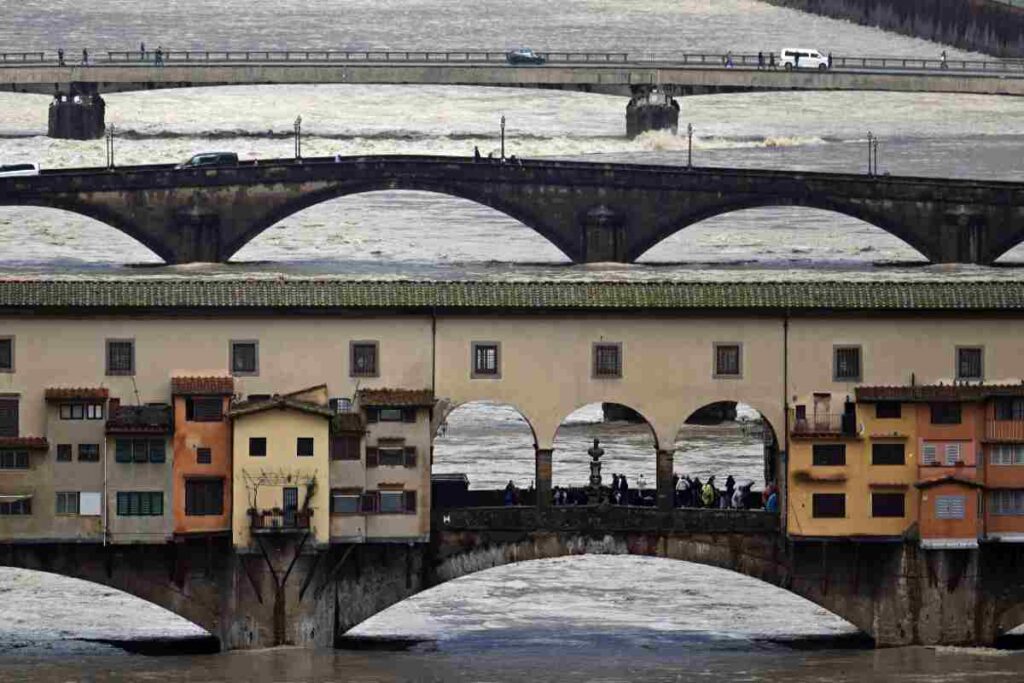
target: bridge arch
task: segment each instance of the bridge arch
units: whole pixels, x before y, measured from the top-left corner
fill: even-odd
[[[904,224],[897,216],[854,201],[838,200],[807,193],[797,197],[786,197],[781,195],[729,196],[721,199],[715,198],[708,202],[696,200],[676,212],[668,212],[643,239],[637,240],[627,252],[627,260],[635,261],[664,240],[705,220],[727,214],[754,209],[794,207],[823,211],[847,216],[880,229],[898,239],[917,252],[926,260],[936,261],[934,246],[928,243],[908,224]]]
[[[419,177],[395,176],[377,178],[363,182],[332,182],[304,192],[293,198],[280,203],[251,222],[222,247],[224,256],[228,258],[269,228],[303,210],[328,201],[361,194],[390,191],[411,191],[428,193],[461,199],[492,209],[518,222],[537,233],[570,259],[580,250],[578,245],[528,201],[520,201],[472,184],[442,183]]]

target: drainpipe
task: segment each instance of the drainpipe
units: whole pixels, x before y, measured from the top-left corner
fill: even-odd
[[[108,511],[107,484],[107,438],[104,429],[104,435],[102,441],[102,451],[101,455],[103,464],[102,468],[101,519],[101,524],[103,541],[102,544],[106,548],[108,535],[108,519],[109,515]]]
[[[788,532],[787,526],[788,514],[788,460],[790,445],[788,375],[788,348],[789,314],[788,308],[784,314],[783,325],[783,398],[784,418],[783,422],[784,434],[784,449],[781,454],[782,462],[776,465],[781,471],[780,481],[777,486],[779,493],[779,501],[780,529],[784,537]]]

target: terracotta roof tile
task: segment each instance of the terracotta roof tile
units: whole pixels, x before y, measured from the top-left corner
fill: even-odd
[[[181,376],[171,378],[171,387],[172,395],[232,395],[234,391],[234,378],[227,376]]]
[[[357,432],[361,433],[366,431],[361,414],[352,412],[354,413],[338,413],[333,416],[331,428],[333,433],[344,432]]]
[[[1002,385],[984,385],[980,384],[960,385],[949,384],[945,385],[883,386],[862,386],[855,389],[856,401],[861,402],[895,401],[908,402],[978,401],[998,397],[1024,397],[1024,384]]]
[[[0,437],[0,448],[15,448],[31,450],[48,450],[49,446],[46,437]]]
[[[924,480],[915,483],[915,487],[919,489],[925,489],[944,484],[958,484],[978,489],[986,488],[983,484],[974,480],[953,475],[947,475],[937,478]]]
[[[106,400],[109,396],[109,389],[105,387],[54,387],[45,389],[45,401],[95,400]]]
[[[297,400],[286,395],[275,395],[269,398],[243,401],[234,404],[228,414],[234,418],[275,409],[290,409],[331,418],[335,415],[328,406]]]
[[[166,434],[172,431],[173,412],[170,405],[163,404],[156,405],[130,406],[121,406],[111,412],[110,418],[106,421],[106,434]]]
[[[429,389],[416,390],[383,388],[384,389],[360,389],[357,394],[360,407],[410,407],[417,406],[432,407],[435,402],[433,391]]]

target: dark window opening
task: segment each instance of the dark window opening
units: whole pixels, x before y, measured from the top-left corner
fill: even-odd
[[[905,517],[905,494],[901,492],[899,493],[872,493],[872,517],[881,517],[900,518]]]
[[[72,462],[73,449],[72,444],[57,444],[56,459],[59,462]]]
[[[350,360],[350,376],[357,377],[374,376],[378,376],[378,346],[377,342],[353,342],[351,345]]]
[[[874,443],[872,446],[872,465],[905,465],[905,444],[901,443]]]
[[[13,338],[8,337],[6,338],[0,338],[0,371],[9,372],[14,371],[14,342]]]
[[[930,403],[930,410],[931,424],[961,424],[961,404],[957,402]]]
[[[107,340],[107,375],[130,375],[134,374],[135,365],[134,360],[134,342],[131,340]]]
[[[845,518],[845,494],[835,494],[815,493],[812,497],[812,516],[815,518]]]
[[[995,400],[995,419],[1001,421],[1024,421],[1024,399],[1020,398],[1001,398]]]
[[[314,454],[314,438],[310,437],[297,437],[297,457],[312,457]]]
[[[237,341],[231,343],[231,369],[233,374],[240,375],[255,375],[258,371],[258,344],[254,341]]]
[[[78,444],[78,460],[81,462],[100,462],[100,457],[99,444]]]
[[[0,452],[0,469],[29,469],[29,455],[27,451],[16,451],[6,450]]]
[[[599,378],[620,378],[622,374],[621,344],[594,344],[593,351],[593,376]]]
[[[199,447],[196,452],[197,456],[197,464],[212,464],[212,450],[207,447]]]
[[[813,444],[813,466],[843,466],[846,464],[845,457],[845,444]]]
[[[0,436],[9,437],[15,437],[19,436],[19,401],[15,398],[5,398],[0,400]]]
[[[897,419],[901,418],[901,403],[894,401],[883,401],[875,404],[875,413],[877,419]]]
[[[249,455],[252,457],[263,457],[267,455],[267,442],[265,437],[250,437],[249,442]]]
[[[157,463],[162,463],[166,461],[165,444],[164,439],[136,439],[120,438],[115,440],[115,461],[119,463],[144,463],[148,462]]]
[[[964,380],[981,380],[983,377],[983,350],[979,347],[963,347],[957,349],[957,379]]]
[[[202,422],[218,422],[223,420],[222,399],[219,397],[188,397],[185,404],[187,421]]]
[[[741,373],[741,364],[740,360],[741,356],[740,347],[738,344],[719,344],[715,346],[715,376],[724,377],[739,377]]]
[[[185,485],[185,515],[190,516],[214,516],[223,514],[224,479],[187,479]]]
[[[498,376],[499,372],[499,349],[497,343],[473,343],[473,374],[480,376]]]
[[[330,454],[332,460],[360,460],[360,437],[352,435],[335,435],[331,437],[330,446]]]
[[[117,516],[163,516],[163,492],[117,492],[116,497]]]

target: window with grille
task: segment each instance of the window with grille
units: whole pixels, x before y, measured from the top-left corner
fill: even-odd
[[[361,456],[360,451],[360,437],[353,435],[338,434],[331,437],[330,446],[332,460],[359,460]]]
[[[345,489],[343,490],[333,490],[331,496],[331,514],[360,514],[360,502],[362,491],[358,489]]]
[[[117,438],[115,442],[115,461],[119,463],[164,463],[166,458],[164,439],[145,439]]]
[[[16,398],[2,398],[0,401],[0,436],[15,437],[19,436],[19,400]]]
[[[16,451],[6,450],[0,452],[0,469],[29,469],[29,455],[27,451]]]
[[[966,497],[961,495],[941,495],[935,497],[935,515],[937,519],[965,519]]]
[[[995,465],[1024,465],[1024,444],[997,444],[989,447],[989,456],[990,464]]]
[[[961,424],[961,404],[957,402],[930,403],[930,416],[932,424]]]
[[[737,378],[741,376],[741,345],[737,343],[716,343],[714,346],[714,378]]]
[[[163,516],[163,492],[138,492],[116,492],[116,515],[121,516]]]
[[[877,419],[897,419],[901,418],[901,403],[894,401],[883,401],[875,404],[875,415]]]
[[[943,463],[948,466],[952,466],[963,460],[963,451],[962,444],[957,442],[944,444],[943,453]]]
[[[837,493],[816,493],[812,495],[812,516],[815,518],[845,518],[845,494]]]
[[[958,347],[956,350],[957,362],[957,379],[962,380],[979,380],[983,379],[983,351],[981,347]]]
[[[212,452],[211,448],[205,447],[200,447],[196,449],[197,459],[197,464],[212,464]]]
[[[1024,398],[1002,398],[995,401],[995,419],[1001,421],[1024,421]]]
[[[56,514],[61,515],[78,515],[80,508],[80,500],[78,492],[56,492]]]
[[[350,376],[355,377],[369,377],[378,376],[379,372],[378,363],[378,342],[374,341],[357,341],[350,344]]]
[[[218,422],[223,420],[223,403],[221,397],[188,397],[186,400],[186,420],[197,422]]]
[[[905,445],[902,443],[872,443],[872,465],[905,465]]]
[[[78,444],[78,460],[81,462],[100,462],[100,455],[99,444]]]
[[[12,516],[31,515],[31,498],[26,498],[21,500],[0,502],[0,516]]]
[[[879,517],[900,518],[905,517],[905,494],[902,492],[880,492],[872,494],[872,517]]]
[[[107,375],[133,375],[135,371],[134,340],[119,340],[111,339],[106,342]]]
[[[190,516],[217,516],[223,514],[224,479],[187,479],[185,483],[185,515]]]
[[[861,351],[861,346],[838,346],[834,348],[834,381],[860,381],[862,376]]]
[[[14,372],[14,337],[0,337],[0,372]]]
[[[250,457],[265,457],[267,454],[267,442],[265,437],[249,437],[249,453]]]
[[[472,377],[491,378],[496,378],[500,376],[499,353],[499,344],[495,342],[474,342],[472,346],[473,366]]]
[[[843,466],[846,464],[845,459],[845,444],[814,444],[812,451],[813,466]]]
[[[297,457],[312,457],[314,454],[314,438],[310,437],[298,437],[296,447]]]
[[[329,405],[332,412],[337,413],[346,413],[351,412],[352,406],[351,398],[343,397],[333,398],[329,399]]]
[[[231,371],[233,375],[258,375],[258,342],[253,340],[238,340],[231,342]]]
[[[622,377],[621,343],[595,343],[593,349],[593,376],[596,378],[618,378]]]
[[[59,462],[71,462],[73,458],[73,449],[72,444],[57,444],[56,459]]]
[[[1017,516],[1024,515],[1024,490],[1015,490],[1008,489],[1004,490],[993,490],[988,492],[990,510],[993,515],[1012,515]]]

